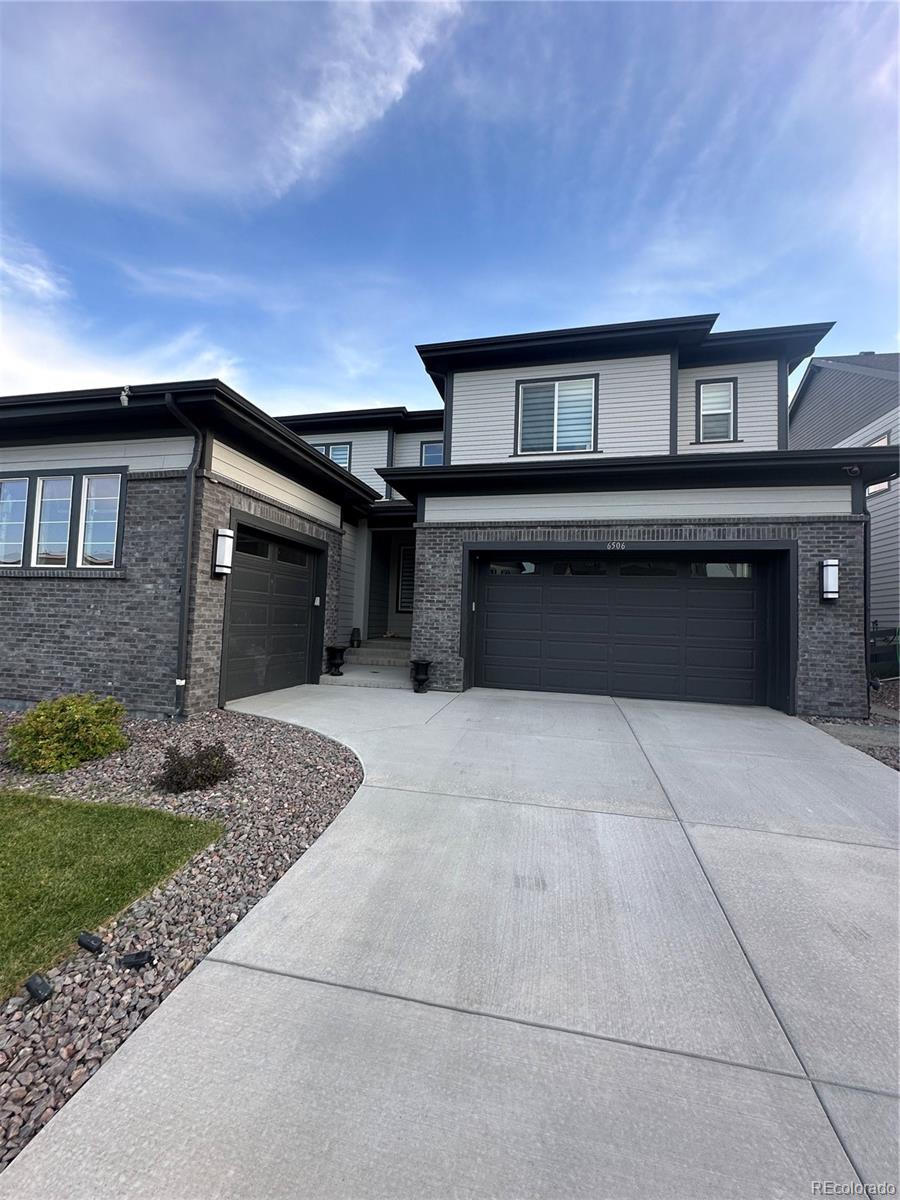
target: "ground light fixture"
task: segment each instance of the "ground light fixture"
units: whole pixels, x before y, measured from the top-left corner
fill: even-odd
[[[39,1003],[46,1001],[53,993],[53,986],[47,978],[41,974],[35,973],[28,978],[25,983],[25,988],[32,999]]]
[[[120,960],[120,966],[127,968],[140,968],[149,964],[152,959],[152,953],[148,950],[140,950],[123,955]]]
[[[83,948],[95,954],[99,953],[103,948],[104,943],[102,939],[99,935],[86,931],[82,931],[78,938],[78,945]]]
[[[820,561],[820,597],[822,601],[836,601],[839,597],[839,560],[834,557]]]
[[[232,564],[235,534],[231,528],[217,528],[215,532],[214,545],[214,574],[219,575],[229,575],[232,571]]]

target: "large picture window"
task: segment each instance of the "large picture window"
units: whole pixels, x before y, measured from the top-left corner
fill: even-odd
[[[26,472],[20,475],[0,476],[0,571],[15,568],[44,570],[114,568],[117,564],[121,539],[121,513],[124,497],[126,468],[94,472],[77,468],[55,472]]]
[[[593,450],[594,445],[596,390],[596,376],[585,376],[567,379],[521,382],[518,386],[518,453],[523,454],[576,452]]]
[[[735,378],[717,380],[697,381],[697,422],[696,439],[698,443],[737,441],[737,382]]]

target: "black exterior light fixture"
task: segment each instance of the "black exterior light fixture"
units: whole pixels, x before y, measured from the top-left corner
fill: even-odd
[[[820,597],[823,602],[832,602],[839,599],[839,560],[835,558],[821,560],[819,569],[820,575]]]
[[[36,1002],[41,1003],[47,1000],[52,995],[54,990],[53,986],[47,978],[41,974],[35,973],[28,978],[25,982],[25,988],[31,998]]]
[[[217,528],[215,533],[214,546],[214,560],[213,571],[215,575],[222,576],[232,574],[232,565],[235,535],[234,531],[229,528]]]

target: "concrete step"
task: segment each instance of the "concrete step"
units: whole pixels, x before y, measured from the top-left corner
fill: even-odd
[[[387,647],[383,649],[372,647],[364,647],[357,649],[350,648],[345,652],[345,663],[388,666],[409,667],[409,650],[399,650],[393,647]]]
[[[384,637],[380,638],[367,639],[362,642],[362,648],[367,649],[388,649],[402,651],[408,654],[411,644],[411,640],[406,638],[391,638]]]
[[[320,684],[332,686],[386,688],[412,690],[409,667],[375,666],[345,663],[341,677],[324,674],[320,677]]]

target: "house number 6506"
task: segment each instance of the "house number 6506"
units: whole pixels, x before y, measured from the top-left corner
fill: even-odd
[[[606,550],[626,550],[626,543],[618,541],[611,541],[606,544]]]

